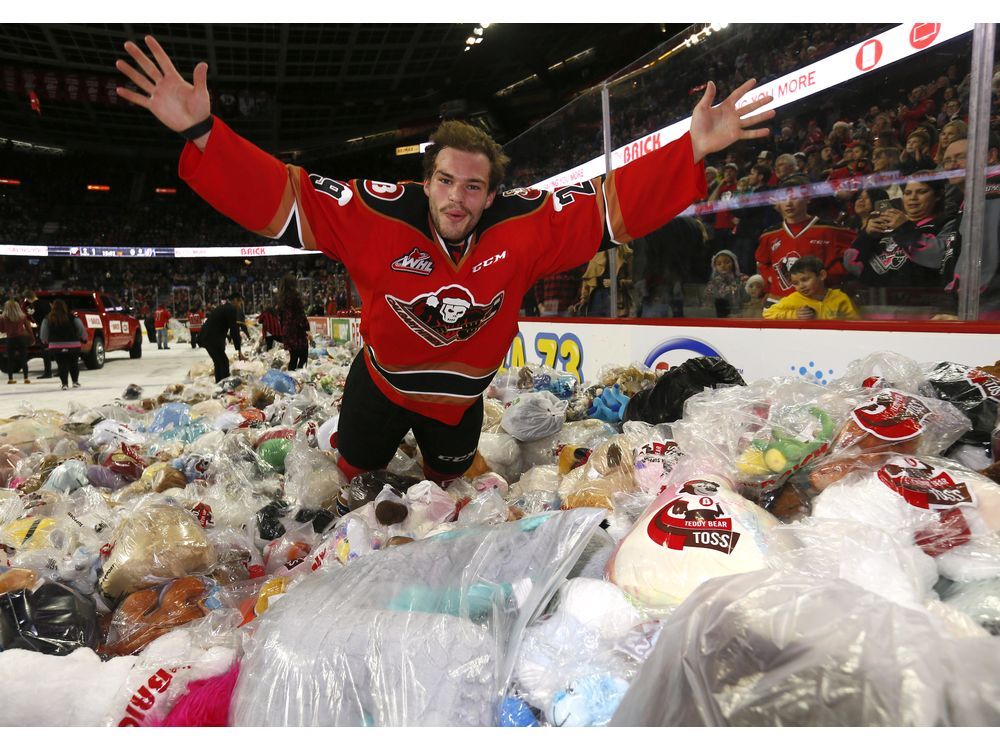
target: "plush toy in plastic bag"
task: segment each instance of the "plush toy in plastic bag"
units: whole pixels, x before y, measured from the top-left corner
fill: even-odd
[[[103,565],[99,586],[104,595],[113,599],[143,587],[146,580],[158,578],[173,578],[193,574],[207,573],[216,561],[215,551],[195,516],[181,506],[153,498],[139,503],[115,531],[112,537],[112,549]]]
[[[969,418],[972,424],[971,430],[959,439],[965,442],[989,445],[990,435],[997,420],[997,407],[1000,402],[1000,379],[982,369],[951,362],[941,362],[934,365],[924,365],[924,372],[935,396],[956,406]]]
[[[1000,667],[1000,651],[990,637],[954,637],[943,620],[925,610],[903,607],[838,577],[827,581],[770,570],[709,580],[690,596],[665,623],[655,648],[633,680],[610,725],[616,726],[994,726],[1000,723],[1000,690],[995,677]]]
[[[519,440],[526,441],[538,440],[557,433],[562,427],[565,421],[566,403],[548,391],[542,391],[522,394],[516,397],[506,409],[501,422],[502,428],[509,434]]]
[[[243,659],[230,713],[233,725],[345,726],[495,726],[525,625],[541,610],[600,522],[601,512],[585,509],[539,515],[496,526],[478,526],[435,535],[419,542],[389,548],[344,567],[325,567],[306,577],[261,618]]]
[[[880,454],[882,463],[869,469],[859,469],[827,488],[813,500],[813,517],[851,520],[882,529],[901,542],[915,545],[934,559],[941,574],[954,581],[972,581],[1000,576],[1000,485],[954,462],[939,457]]]
[[[629,401],[623,415],[624,421],[641,421],[653,424],[672,422],[681,418],[685,401],[694,395],[721,385],[745,385],[745,381],[736,369],[720,357],[696,357],[688,360],[663,372],[653,387],[637,392]]]
[[[658,496],[666,487],[668,476],[683,454],[672,434],[672,428],[668,425],[652,425],[642,422],[633,421],[624,423],[622,427],[623,433],[630,438],[634,446],[633,455],[636,481],[641,491]]]
[[[521,449],[522,467],[524,471],[537,466],[559,464],[563,449],[568,446],[587,449],[588,453],[604,440],[619,433],[614,427],[598,419],[585,419],[566,423],[557,433],[548,437],[522,444]]]
[[[668,487],[648,508],[618,545],[607,567],[607,577],[641,605],[651,608],[666,608],[681,602],[703,582],[710,578],[764,568],[764,534],[778,523],[771,515],[737,493],[729,480],[713,471],[709,465],[692,459],[683,459],[670,475]]]
[[[866,357],[851,361],[841,375],[829,383],[829,388],[845,393],[855,393],[859,388],[878,389],[888,387],[919,395],[934,396],[934,393],[927,382],[925,368],[910,358],[894,352],[876,352]]]
[[[594,449],[586,463],[569,472],[560,484],[559,493],[563,508],[586,507],[596,507],[614,511],[613,499],[616,494],[632,492],[637,489],[633,461],[634,441],[627,435],[618,435],[604,441]]]
[[[615,643],[643,621],[643,616],[632,606],[619,588],[605,581],[586,578],[576,578],[562,584],[549,613],[541,617],[526,630],[514,675],[514,683],[523,699],[544,713],[548,723],[561,726],[592,726],[607,723],[617,704],[602,706],[612,695],[620,699],[625,689],[617,689],[633,675],[632,664],[614,649]],[[616,688],[608,696],[607,688],[610,684]]]
[[[832,435],[854,405],[847,398],[820,385],[793,378],[775,378],[756,381],[750,385],[703,392],[690,397],[685,404],[684,419],[673,424],[673,435],[685,455],[699,457],[724,467],[734,467],[740,491],[755,500],[773,488],[781,486],[792,474],[813,463],[830,450]]]
[[[98,651],[104,656],[120,656],[138,653],[151,642],[168,632],[191,621],[204,617],[207,612],[221,608],[222,604],[219,598],[219,587],[213,580],[196,576],[185,576],[155,587],[139,590],[127,596],[115,609],[104,644]]]

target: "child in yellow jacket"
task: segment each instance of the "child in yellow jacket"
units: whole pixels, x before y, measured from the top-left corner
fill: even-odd
[[[767,319],[787,320],[792,319],[802,320],[857,319],[861,317],[856,307],[847,295],[839,290],[826,288],[827,273],[821,259],[814,256],[806,256],[797,260],[789,270],[789,277],[796,291],[763,310],[763,317]]]

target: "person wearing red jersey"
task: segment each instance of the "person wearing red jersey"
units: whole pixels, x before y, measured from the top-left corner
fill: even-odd
[[[153,113],[161,123],[187,139],[178,170],[191,187],[219,211],[251,230],[306,249],[317,249],[345,265],[361,296],[363,349],[349,370],[338,428],[339,465],[348,477],[386,466],[408,430],[412,430],[423,456],[425,477],[439,482],[463,475],[475,458],[483,414],[483,395],[517,332],[519,307],[524,294],[539,278],[580,266],[598,251],[651,232],[705,194],[703,158],[741,139],[765,137],[770,129],[754,127],[774,116],[773,111],[757,112],[771,97],[737,107],[737,103],[755,84],[748,80],[714,108],[715,86],[711,81],[693,113],[690,132],[674,142],[607,175],[547,192],[529,188],[498,192],[509,159],[485,132],[463,123],[446,122],[433,134],[424,161],[424,182],[395,184],[364,180],[340,181],[282,163],[243,139],[210,112],[206,62],[197,63],[191,85],[181,77],[155,38],[145,37],[155,62],[131,41],[124,47],[142,72],[122,59],[115,66],[140,89],[117,88],[118,96]]]
[[[205,320],[205,315],[199,302],[191,306],[188,314],[187,323],[190,335],[192,348],[197,348],[201,330]]]
[[[153,315],[156,334],[157,346],[158,349],[169,349],[168,326],[168,322],[172,316],[168,310],[161,304],[156,309]]]
[[[779,199],[776,206],[782,218],[781,224],[765,230],[760,236],[755,255],[758,273],[764,278],[767,285],[767,302],[773,303],[795,291],[790,275],[790,268],[800,258],[811,255],[823,259],[830,283],[837,284],[845,275],[842,260],[843,251],[851,245],[855,235],[853,231],[821,220],[807,212],[809,197],[804,188],[808,183],[808,179],[797,174],[784,179],[778,186],[786,190],[784,197]]]

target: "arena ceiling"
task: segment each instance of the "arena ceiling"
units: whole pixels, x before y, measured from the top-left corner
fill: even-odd
[[[147,112],[117,99],[113,87],[127,82],[113,68],[126,40],[140,40],[147,32],[155,35],[187,78],[197,61],[207,60],[214,107],[250,139],[273,152],[329,155],[377,144],[418,142],[445,113],[485,123],[500,141],[511,138],[591,86],[687,28],[688,24],[491,24],[481,35],[484,41],[465,50],[477,24],[406,23],[284,24],[32,24],[0,23],[0,137],[71,150],[97,153],[176,154],[177,138],[157,125]]]

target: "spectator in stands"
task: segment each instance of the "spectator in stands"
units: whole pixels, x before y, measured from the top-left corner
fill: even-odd
[[[774,173],[778,181],[779,181],[798,172],[798,163],[796,157],[789,153],[782,153],[775,158],[774,165]]]
[[[309,325],[297,287],[295,276],[286,273],[279,284],[277,296],[277,305],[281,326],[281,342],[290,355],[288,370],[293,371],[305,364],[308,358],[308,351]]]
[[[987,177],[983,240],[979,269],[980,307],[981,317],[995,319],[1000,316],[1000,209],[1000,176]],[[968,139],[952,141],[945,154],[943,168],[948,171],[962,170],[948,179],[950,184],[959,194],[959,213],[946,222],[933,242],[928,244],[927,252],[937,252],[945,269],[950,266],[956,268],[963,248],[963,239],[969,236],[968,214],[964,213],[964,193],[965,189]],[[989,136],[986,164],[990,167],[1000,164],[1000,139],[994,131]],[[960,272],[955,271],[950,277],[946,288],[953,293],[958,292],[961,285]],[[951,298],[951,312],[955,312],[955,298]]]
[[[539,309],[539,315],[543,317],[560,317],[568,315],[570,307],[578,300],[580,287],[586,263],[578,267],[563,273],[554,274],[544,278],[537,282],[534,288],[536,301]]]
[[[943,185],[932,179],[933,173],[915,173],[903,188],[903,204],[901,208],[877,202],[858,234],[852,246],[844,255],[844,265],[849,274],[870,286],[881,287],[906,288],[908,296],[893,298],[898,302],[912,302],[918,300],[937,306],[944,304],[943,288],[950,275],[944,276],[946,269],[953,269],[953,262],[946,263],[932,241],[942,228],[942,221],[938,214],[943,199]],[[911,296],[913,290],[920,290],[921,297]]]
[[[763,317],[768,319],[785,320],[799,320],[858,319],[860,316],[854,304],[844,292],[826,287],[827,272],[823,260],[815,256],[807,255],[798,259],[789,270],[790,277],[796,291],[763,310]]]
[[[737,177],[738,169],[736,163],[728,162],[723,167],[722,178],[708,195],[707,201],[730,201],[737,194]],[[713,223],[713,238],[714,246],[723,248],[728,247],[731,241],[733,229],[733,213],[727,208],[722,208],[716,212]]]
[[[708,237],[707,230],[700,220],[689,215],[673,219],[664,226],[631,243],[633,250],[632,270],[634,282],[632,316],[648,318],[669,317],[684,317],[684,296],[683,285],[689,276],[691,259],[704,255]]]
[[[911,90],[907,104],[899,105],[898,116],[902,125],[902,137],[908,140],[912,132],[919,126],[934,116],[936,109],[933,99],[926,96],[926,86],[918,85]]]
[[[66,302],[58,297],[52,304],[49,315],[43,320],[39,335],[40,342],[48,349],[56,362],[62,390],[67,390],[70,378],[74,388],[80,387],[79,378],[79,362],[82,343],[87,342],[88,336],[79,317],[69,313]]]
[[[741,273],[737,258],[731,251],[723,249],[717,252],[712,258],[710,278],[704,289],[704,294],[707,306],[715,308],[716,317],[722,318],[729,317],[731,313],[738,313],[749,298],[743,284],[747,278],[746,274]]]
[[[771,173],[771,177],[768,181],[768,186],[773,187],[778,184],[778,178],[774,170],[774,151],[764,150],[757,155],[756,164],[759,166],[766,166]]]
[[[847,226],[855,232],[860,231],[869,217],[876,202],[890,199],[889,195],[885,189],[878,187],[868,187],[860,190],[855,193],[852,200],[853,208],[853,213]]]
[[[801,151],[797,151],[793,155],[796,161],[796,167],[795,172],[802,174],[805,174],[807,170],[808,159],[805,153]]]
[[[946,100],[937,119],[938,128],[943,128],[947,123],[955,121],[960,121],[965,122],[962,118],[962,106],[961,101],[956,98],[952,97]],[[954,92],[954,89],[950,87],[949,90]]]
[[[156,332],[157,349],[169,349],[168,324],[172,316],[164,305],[160,303],[153,314],[154,328]]]
[[[966,139],[968,128],[966,123],[961,120],[954,120],[945,124],[941,129],[937,146],[935,159],[936,167],[939,169],[943,167],[944,155],[949,145],[956,140]]]
[[[761,234],[765,228],[775,225],[781,220],[772,205],[762,204],[733,211],[734,230],[731,250],[736,254],[741,269],[753,270],[757,267],[754,255]],[[750,169],[748,194],[753,195],[767,191],[771,173],[767,166],[755,165]]]
[[[23,383],[30,384],[27,353],[29,346],[34,342],[34,335],[31,326],[31,319],[24,311],[19,303],[12,298],[6,301],[0,316],[0,331],[5,339],[6,349],[6,370],[8,374],[8,384],[15,384],[14,374],[20,368],[23,372]]]
[[[608,263],[606,250],[599,250],[587,264],[582,277],[578,301],[569,309],[576,316],[582,312],[591,317],[610,317],[610,267]],[[630,270],[632,249],[626,244],[616,246],[617,314],[621,316],[627,314],[631,307],[631,281]]]
[[[846,148],[846,144],[851,140],[851,134],[850,123],[842,120],[839,120],[834,123],[825,143],[831,147],[831,162],[834,161],[834,154],[844,154]]]
[[[907,138],[905,147],[900,156],[900,172],[904,175],[909,175],[919,171],[934,170],[937,166],[931,155],[931,145],[929,133],[924,129],[916,129]]]
[[[780,186],[784,194],[776,200],[776,207],[782,219],[781,223],[762,232],[755,254],[758,272],[768,284],[768,300],[774,302],[794,291],[788,271],[795,261],[807,254],[819,255],[823,260],[831,282],[838,282],[843,277],[842,254],[852,241],[855,234],[847,229],[823,221],[807,212],[809,201],[807,178],[796,175],[785,179]]]
[[[758,274],[754,274],[747,279],[744,286],[747,293],[748,299],[744,306],[742,313],[742,317],[747,318],[761,318],[763,314],[763,310],[767,295],[767,286],[763,277]]]

